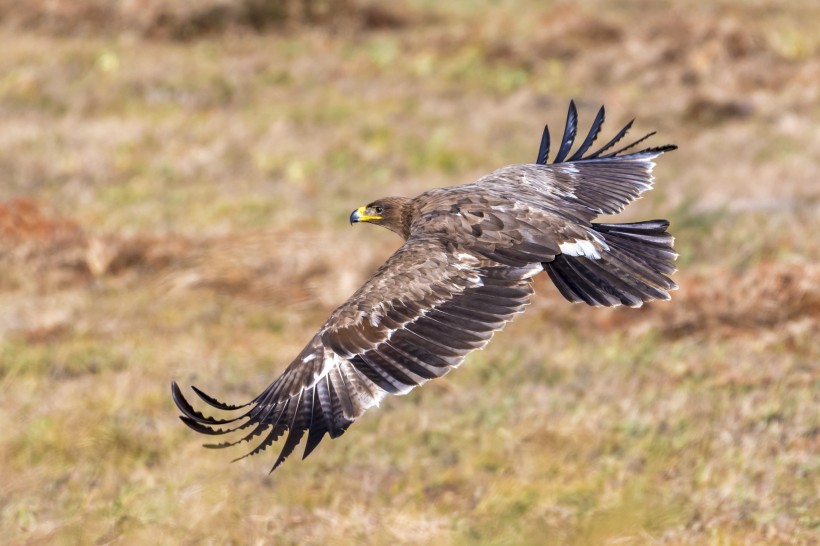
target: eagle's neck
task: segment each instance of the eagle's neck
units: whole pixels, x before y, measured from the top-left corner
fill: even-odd
[[[391,229],[402,237],[405,241],[411,236],[411,226],[418,213],[418,207],[413,199],[403,198],[398,198],[399,204],[399,213],[395,227],[391,227]]]

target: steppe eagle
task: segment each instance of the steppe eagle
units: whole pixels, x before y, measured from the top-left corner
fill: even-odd
[[[585,140],[570,156],[576,133],[578,111],[571,101],[563,137],[553,163],[547,164],[551,138],[546,126],[535,164],[508,165],[469,184],[429,190],[414,198],[392,197],[375,200],[353,211],[349,222],[366,222],[385,227],[401,236],[404,243],[346,302],[336,309],[285,371],[255,398],[244,405],[228,405],[192,387],[205,403],[217,409],[241,414],[232,418],[214,418],[199,412],[186,400],[175,381],[171,391],[185,425],[208,436],[244,431],[242,438],[205,447],[227,447],[261,437],[257,447],[242,457],[260,452],[288,432],[272,472],[292,453],[307,431],[304,459],[316,448],[325,434],[338,438],[364,412],[390,394],[402,394],[459,366],[471,351],[485,347],[494,334],[525,309],[533,295],[532,278],[545,270],[566,300],[595,306],[638,305],[653,299],[668,300],[676,285],[668,276],[674,272],[676,255],[666,219],[629,223],[594,223],[597,215],[618,213],[652,186],[653,159],[677,146],[669,145],[625,153],[654,133],[622,148],[610,151],[627,134],[632,121],[601,149],[589,152],[604,123],[605,109],[601,107]]]

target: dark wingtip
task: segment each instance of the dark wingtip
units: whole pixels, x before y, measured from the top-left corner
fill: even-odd
[[[179,416],[180,420],[193,430],[200,433],[208,435],[219,435],[224,434],[229,431],[218,429],[214,429],[204,425],[195,419],[190,418],[183,415]]]
[[[283,431],[277,427],[278,421],[277,419],[277,423],[272,426],[270,432],[261,443],[256,446],[253,450],[243,455],[232,460],[231,462],[235,462],[255,455],[264,451],[274,443],[281,435]],[[260,433],[265,431],[269,427],[264,427]],[[254,434],[255,436],[259,434]]]
[[[545,125],[541,140],[537,157],[536,164],[546,165],[548,162],[548,158],[550,147],[550,134],[548,125]]]
[[[260,435],[269,427],[263,423],[256,423],[252,421],[249,421],[244,424],[230,431],[245,429],[256,424],[256,427],[249,433],[237,440],[218,443],[213,443],[203,444],[203,447],[210,449],[221,449],[238,445],[242,443],[251,441],[255,437]]]
[[[605,107],[602,105],[599,110],[587,135],[584,141],[577,151],[566,161],[570,162],[582,159],[587,150],[588,150],[597,138],[600,132],[605,119]]]
[[[197,420],[203,416],[193,408],[182,393],[176,381],[172,381],[171,385],[172,393],[172,397],[178,409],[188,418],[193,420]]]
[[[172,396],[176,401],[176,394],[174,393],[180,393],[181,396],[181,392],[178,385],[178,384],[175,380],[172,380],[171,383]]]
[[[598,157],[604,152],[613,146],[622,139],[628,132],[631,128],[635,121],[635,118],[631,119],[611,140],[602,147],[593,153],[589,154],[585,159],[593,159]]]
[[[203,444],[202,448],[203,447],[207,449],[222,449],[230,447],[236,444],[234,443],[236,442],[222,442],[220,443],[211,443]]]
[[[172,397],[178,409],[186,418],[204,425],[217,425],[233,423],[244,416],[235,417],[230,419],[218,419],[213,417],[207,416],[196,410],[192,406],[183,395],[181,390],[176,382],[172,380]],[[201,392],[195,387],[191,387],[197,393]]]
[[[237,410],[248,406],[250,402],[245,404],[239,405],[232,405],[221,402],[215,398],[205,393],[196,387],[192,385],[192,389],[198,396],[198,397],[211,406],[218,409],[228,411]]]
[[[609,158],[618,156],[627,150],[634,147],[655,135],[658,131],[652,131],[637,140],[610,153],[600,157],[605,158]],[[646,150],[641,150],[642,152]]]
[[[578,117],[577,112],[577,107],[572,99],[570,103],[564,133],[562,139],[561,145],[553,163],[558,163],[563,162],[569,153],[575,138],[577,131],[577,121]]]
[[[302,460],[306,459],[316,448],[320,443],[327,431],[325,427],[320,428],[318,426],[316,429],[312,428],[308,431],[308,436],[302,458]]]
[[[606,156],[602,156],[602,158],[609,158],[613,157],[618,158],[637,158],[648,155],[655,157],[663,153],[677,149],[677,145],[665,145],[661,146],[647,148],[624,155],[607,154]],[[619,153],[625,150],[620,150]],[[631,147],[635,144],[628,146]]]
[[[612,140],[596,152],[584,157],[584,155],[595,141],[600,133],[606,117],[605,105],[601,105],[584,141],[576,152],[570,158],[568,156],[577,135],[578,117],[577,107],[574,100],[570,100],[565,128],[558,152],[552,163],[581,161],[598,157],[601,153],[610,148],[622,138],[633,124],[635,120],[630,121]],[[535,163],[545,165],[549,163],[550,136],[548,125],[545,125],[537,158]]]
[[[289,454],[285,454],[284,449],[283,447],[282,453],[281,451],[276,461],[270,470],[268,474],[269,475],[271,475],[287,458]]]

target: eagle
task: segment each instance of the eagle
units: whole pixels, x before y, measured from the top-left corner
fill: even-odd
[[[235,461],[262,451],[286,435],[271,473],[291,454],[307,432],[303,458],[311,454],[326,434],[337,439],[366,411],[389,395],[401,395],[458,367],[470,352],[484,347],[496,333],[527,307],[533,295],[533,277],[545,271],[565,299],[594,306],[640,306],[649,300],[668,300],[676,285],[670,278],[677,257],[666,219],[617,224],[593,222],[601,214],[617,214],[653,185],[654,158],[677,148],[674,144],[631,151],[655,132],[614,151],[632,126],[634,119],[601,148],[590,152],[605,120],[605,108],[601,106],[584,141],[570,156],[577,130],[577,108],[571,100],[563,136],[553,161],[549,164],[550,132],[545,126],[535,164],[507,165],[471,183],[429,190],[414,198],[386,197],[355,209],[349,223],[371,223],[395,232],[405,241],[346,302],[334,311],[282,374],[257,396],[243,405],[228,405],[192,386],[203,403],[229,414],[219,418],[202,414],[187,400],[176,382],[172,382],[172,396],[187,427],[212,437],[236,432],[240,438],[204,447],[221,448],[257,441],[258,445]]]

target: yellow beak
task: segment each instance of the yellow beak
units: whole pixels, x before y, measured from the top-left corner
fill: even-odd
[[[358,222],[367,222],[375,220],[380,220],[383,218],[381,216],[373,215],[367,215],[365,212],[367,208],[366,206],[361,206],[356,210],[351,213],[350,218],[350,224]]]

